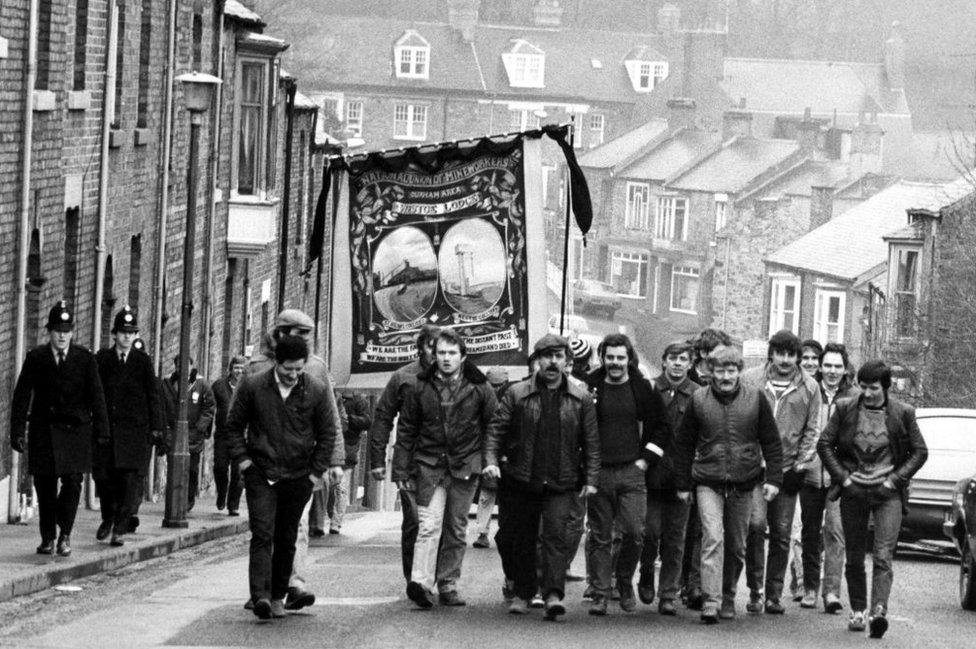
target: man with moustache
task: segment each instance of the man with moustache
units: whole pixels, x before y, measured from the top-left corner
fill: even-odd
[[[109,416],[109,438],[107,442],[97,444],[94,451],[93,474],[99,495],[102,521],[96,532],[96,540],[103,541],[111,535],[110,545],[117,546],[124,545],[124,535],[129,529],[130,519],[137,513],[142,491],[141,481],[146,475],[152,443],[162,441],[166,425],[165,416],[150,356],[132,347],[139,330],[136,313],[126,304],[115,316],[112,329],[114,344],[99,351],[96,358]]]
[[[801,348],[800,339],[789,330],[780,330],[770,337],[766,364],[742,373],[742,383],[755,389],[764,395],[772,409],[782,443],[783,461],[783,487],[773,499],[765,500],[758,491],[754,496],[754,507],[750,520],[746,554],[747,583],[750,589],[750,599],[746,610],[751,613],[782,614],[786,612],[781,600],[789,559],[791,530],[799,491],[802,486],[806,469],[813,460],[819,429],[820,403],[819,389],[814,379],[806,375],[798,365]],[[764,558],[765,531],[769,528],[768,555]],[[765,587],[765,600],[763,604],[763,587]]]
[[[407,596],[423,610],[433,607],[433,590],[436,584],[439,604],[446,606],[464,606],[466,602],[459,594],[457,585],[465,552],[468,514],[482,468],[482,449],[486,431],[496,405],[495,392],[482,372],[466,359],[465,341],[453,329],[442,329],[435,342],[435,364],[421,372],[399,421],[395,455],[398,472],[410,473],[410,467],[415,467],[419,530],[414,550],[411,578],[407,586]]]
[[[37,493],[41,542],[35,552],[44,555],[56,554],[67,558],[71,553],[70,538],[80,498],[83,476],[91,467],[93,438],[100,444],[109,444],[109,425],[103,392],[94,355],[82,346],[71,344],[74,322],[73,314],[61,300],[50,311],[46,327],[50,341],[29,351],[15,385],[10,414],[11,447],[16,452],[28,451],[28,467]]]
[[[675,438],[673,461],[675,481],[680,499],[689,503],[694,488],[703,533],[701,556],[702,587],[704,599],[701,618],[707,625],[735,617],[735,592],[745,557],[745,545],[754,491],[758,486],[762,498],[767,502],[775,498],[781,485],[783,450],[770,404],[759,391],[739,380],[743,362],[741,353],[733,347],[717,347],[709,356],[710,387],[695,391]]]
[[[841,580],[844,564],[845,548],[839,501],[826,498],[832,483],[830,475],[823,466],[819,455],[815,455],[806,472],[804,482],[799,495],[802,521],[803,582],[805,591],[801,606],[805,608],[815,608],[818,591],[821,586],[821,552],[823,556],[822,600],[825,612],[833,614],[839,612],[843,607],[840,597]],[[822,431],[834,411],[839,400],[857,396],[858,390],[849,379],[850,362],[846,348],[842,343],[827,343],[820,358],[819,386],[821,395],[820,414],[820,426]]]
[[[636,599],[632,583],[643,544],[643,533],[647,502],[646,470],[658,464],[670,439],[670,430],[665,407],[660,395],[638,369],[639,358],[628,337],[622,334],[610,334],[605,337],[597,349],[603,366],[587,376],[587,383],[595,399],[600,446],[601,465],[596,494],[588,498],[587,509],[592,547],[591,555],[594,596],[589,611],[590,615],[607,615],[607,603],[611,596],[611,576],[615,576],[620,608],[628,613],[636,610]],[[614,562],[612,548],[614,528],[618,529],[621,537],[619,552]]]
[[[638,597],[642,603],[650,605],[655,599],[655,562],[660,555],[661,564],[658,591],[658,611],[663,615],[676,615],[675,601],[678,594],[690,508],[690,503],[678,499],[670,457],[673,439],[670,433],[662,446],[665,450],[664,460],[646,471],[647,497],[647,511],[644,526],[644,543],[640,561],[640,575],[637,588]],[[671,434],[677,430],[695,392],[701,387],[689,377],[694,350],[688,342],[675,342],[668,345],[662,354],[663,372],[654,380],[654,386],[662,398],[667,411]]]
[[[506,577],[514,581],[514,596],[509,607],[511,614],[528,613],[528,603],[538,591],[544,598],[544,619],[555,620],[566,612],[563,600],[570,542],[568,525],[575,495],[589,496],[596,493],[600,467],[600,446],[595,407],[586,389],[565,375],[570,353],[568,340],[548,333],[535,343],[533,354],[539,367],[529,378],[510,387],[501,400],[490,425],[484,451],[486,478],[500,479],[498,498],[499,526],[496,542]],[[541,570],[537,572],[537,544],[541,534]]]

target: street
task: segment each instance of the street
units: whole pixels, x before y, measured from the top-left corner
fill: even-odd
[[[739,589],[739,619],[712,627],[702,626],[696,614],[681,607],[677,618],[661,618],[654,607],[639,605],[637,613],[625,614],[613,605],[607,618],[589,617],[580,599],[583,583],[568,584],[566,617],[557,623],[543,623],[541,611],[522,617],[508,615],[500,596],[501,572],[496,550],[467,550],[460,590],[469,603],[465,608],[419,611],[405,599],[399,560],[399,513],[365,513],[347,520],[342,535],[313,540],[310,587],[319,595],[315,606],[285,619],[261,622],[242,607],[246,594],[247,533],[75,582],[76,593],[51,590],[0,604],[0,646],[32,648],[177,647],[378,647],[443,648],[474,647],[639,647],[667,643],[669,649],[712,647],[748,647],[752,649],[834,646],[933,647],[971,647],[974,615],[959,609],[956,597],[957,563],[901,554],[896,562],[890,632],[878,643],[846,630],[846,611],[837,617],[789,605],[785,616],[749,616],[742,612],[746,595]],[[582,556],[574,563],[574,572],[583,572]]]

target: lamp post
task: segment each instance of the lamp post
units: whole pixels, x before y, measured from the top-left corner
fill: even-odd
[[[180,324],[179,358],[177,394],[179,400],[175,439],[168,461],[166,494],[163,527],[183,528],[189,526],[186,518],[189,462],[188,399],[187,381],[189,372],[191,321],[193,306],[192,300],[197,194],[199,175],[199,165],[198,161],[200,128],[204,121],[204,113],[210,109],[214,88],[223,81],[214,76],[197,71],[177,76],[176,81],[183,84],[186,106],[190,114],[189,157],[187,167],[187,192],[183,271],[182,306]]]

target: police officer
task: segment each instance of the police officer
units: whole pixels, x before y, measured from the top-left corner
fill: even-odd
[[[120,546],[124,544],[123,536],[129,529],[130,518],[137,512],[142,489],[140,483],[147,471],[151,446],[154,441],[162,442],[165,428],[164,412],[150,357],[133,346],[139,330],[136,313],[127,305],[115,315],[112,330],[114,344],[98,351],[96,358],[109,416],[109,437],[106,444],[97,445],[94,452],[93,472],[100,500],[102,521],[96,533],[96,540],[103,541],[111,534],[111,545]]]
[[[38,497],[41,541],[36,553],[50,555],[56,551],[61,556],[71,555],[70,537],[80,497],[83,475],[91,469],[92,439],[107,443],[109,432],[105,402],[94,355],[85,348],[71,343],[74,322],[73,315],[63,300],[51,309],[46,327],[49,333],[49,342],[33,349],[28,353],[15,387],[11,411],[11,446],[17,453],[28,449],[28,465]]]

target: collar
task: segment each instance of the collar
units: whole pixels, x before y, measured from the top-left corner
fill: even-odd
[[[56,349],[54,345],[49,343],[49,347],[52,353],[52,356],[57,363],[58,355],[63,354],[66,359],[71,347],[70,344],[65,350],[61,351]]]

